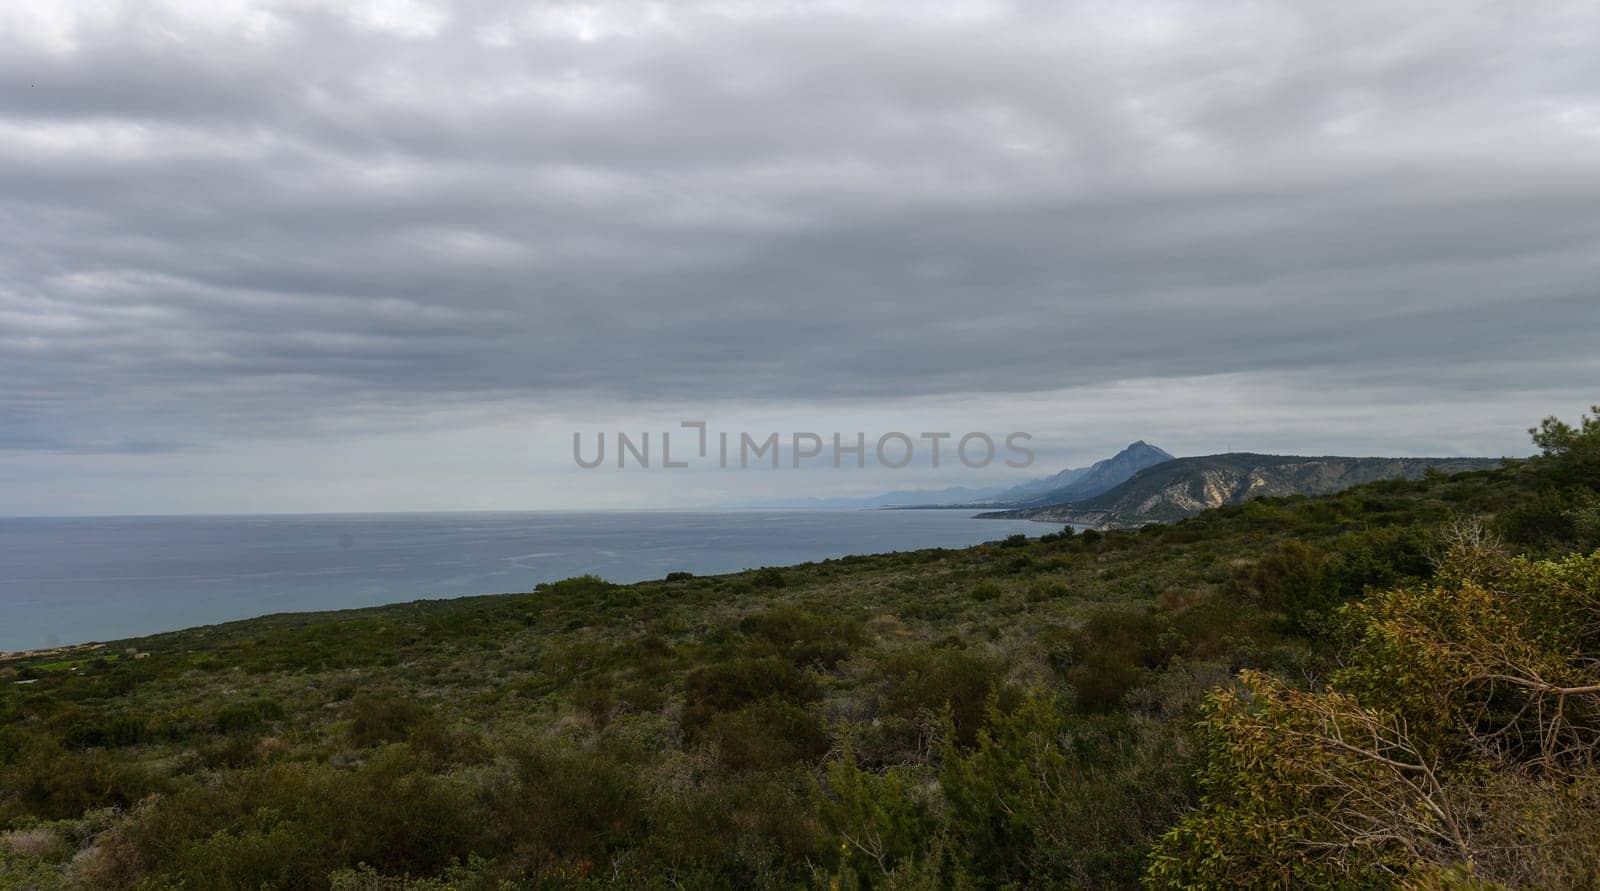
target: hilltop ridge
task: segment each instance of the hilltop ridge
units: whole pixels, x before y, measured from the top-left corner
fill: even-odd
[[[1180,520],[1210,508],[1239,503],[1258,497],[1332,494],[1360,484],[1382,480],[1419,478],[1430,469],[1447,474],[1492,468],[1500,462],[1495,458],[1411,458],[1272,455],[1242,452],[1174,459],[1142,469],[1121,483],[1089,497],[1074,499],[1064,498],[1053,504],[981,514],[986,518],[1024,518],[1098,527],[1122,527]]]

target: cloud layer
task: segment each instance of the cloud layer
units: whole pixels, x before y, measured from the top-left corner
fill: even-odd
[[[190,453],[254,455],[273,442],[290,451],[355,435],[422,438],[469,412],[488,430],[529,414],[610,423],[652,403],[866,410],[908,399],[983,399],[994,405],[1084,407],[1125,381],[1300,381],[1305,401],[1340,395],[1366,406],[1371,443],[1436,442],[1415,400],[1527,404],[1527,417],[1584,406],[1600,375],[1600,12],[1592,3],[1490,4],[1470,9],[1405,3],[426,3],[238,3],[15,4],[0,16],[0,475],[66,479],[159,461]],[[1208,420],[1217,435],[1255,415],[1222,407]],[[1106,441],[1152,435],[1163,405],[1140,428],[1107,432]]]

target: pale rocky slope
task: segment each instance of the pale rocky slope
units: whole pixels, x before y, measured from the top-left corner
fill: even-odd
[[[1014,518],[1021,517],[1099,527],[1139,526],[1146,523],[1175,521],[1210,508],[1239,503],[1258,497],[1326,494],[1380,479],[1416,479],[1431,467],[1448,474],[1494,467],[1499,460],[1483,458],[1361,458],[1330,456],[1311,457],[1232,453],[1176,459],[1146,468],[1118,486],[1092,498],[1030,509],[995,512],[981,516]]]

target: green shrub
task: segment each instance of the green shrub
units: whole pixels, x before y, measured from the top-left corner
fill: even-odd
[[[143,764],[118,758],[112,750],[65,751],[51,738],[25,747],[0,774],[0,817],[16,806],[24,813],[51,819],[78,817],[88,810],[106,807],[129,807],[147,795],[163,788],[165,784]]]
[[[875,880],[907,864],[915,863],[938,834],[938,823],[926,776],[910,768],[896,767],[877,772],[858,765],[853,750],[847,747],[842,756],[830,764],[819,802],[822,819],[837,841],[839,872],[850,880],[844,887],[873,887]]]
[[[546,600],[558,600],[585,603],[597,602],[617,586],[595,575],[584,575],[554,582],[539,584],[534,592]]]
[[[1339,606],[1362,596],[1368,587],[1381,587],[1430,576],[1432,572],[1428,539],[1416,529],[1405,527],[1380,527],[1340,535],[1325,549],[1294,540],[1279,543],[1259,561],[1239,573],[1235,583],[1264,608],[1286,614],[1299,628],[1310,633],[1321,633],[1328,619]]]
[[[1145,849],[1169,823],[1171,813],[1188,800],[1187,763],[1175,733],[1122,718],[1109,719],[1073,717],[1062,702],[1044,693],[1034,693],[1009,714],[995,713],[973,749],[946,753],[939,784],[948,804],[947,833],[963,856],[963,867],[992,887],[1130,887],[1143,871]]]
[[[482,740],[475,734],[450,727],[443,718],[435,714],[427,717],[411,725],[406,737],[407,746],[418,764],[431,771],[442,771],[453,765],[467,765],[481,763],[487,759],[488,753]]]
[[[78,749],[129,746],[143,743],[149,736],[147,721],[137,716],[121,711],[109,713],[95,714],[74,712],[68,720],[68,725],[59,732],[60,739],[69,747]]]
[[[1508,540],[1515,543],[1541,545],[1557,544],[1572,541],[1577,533],[1575,518],[1569,509],[1568,501],[1560,491],[1547,486],[1521,503],[1507,510],[1496,518],[1495,528]]]
[[[0,841],[0,887],[20,889],[31,891],[66,891],[71,887],[56,865],[37,858],[13,852]]]
[[[1011,575],[1022,574],[1037,570],[1039,564],[1030,556],[1024,554],[1011,557],[1000,564],[999,569],[1002,574]]]
[[[520,857],[540,864],[555,861],[595,861],[640,832],[644,825],[643,796],[638,783],[636,769],[604,751],[589,751],[553,742],[543,742],[515,754],[516,781],[494,805],[498,837]]]
[[[1353,640],[1329,686],[1306,690],[1259,672],[1244,672],[1238,688],[1212,695],[1203,727],[1208,748],[1201,807],[1165,836],[1155,851],[1148,877],[1155,887],[1581,887],[1600,874],[1600,846],[1592,829],[1600,781],[1591,744],[1600,732],[1600,704],[1593,665],[1600,646],[1592,621],[1600,595],[1600,554],[1537,562],[1479,550],[1455,550],[1440,571],[1438,581],[1375,592],[1344,610]]]
[[[746,616],[739,624],[739,630],[750,639],[749,649],[752,655],[779,655],[802,667],[812,665],[831,670],[863,642],[864,636],[859,623],[843,617],[825,618],[788,605]]]
[[[222,773],[213,783],[187,785],[166,796],[148,800],[115,827],[107,847],[108,855],[124,861],[120,871],[148,871],[167,876],[169,885],[207,888],[326,887],[328,873],[365,863],[385,873],[429,875],[448,867],[454,858],[490,847],[489,827],[493,825],[466,784],[417,770],[404,748],[385,750],[355,769],[340,769],[325,764],[283,763]]]
[[[982,582],[970,588],[968,595],[972,600],[980,602],[989,602],[1000,598],[1004,593],[1002,588],[994,582]]]
[[[1026,600],[1031,603],[1040,603],[1068,596],[1071,592],[1068,586],[1063,582],[1055,580],[1047,580],[1038,582],[1028,588],[1026,595]]]
[[[796,762],[817,760],[830,749],[831,740],[820,719],[806,709],[782,699],[766,699],[730,712],[718,712],[711,717],[703,736],[714,748],[723,763],[736,770],[774,770]]]
[[[934,648],[903,650],[884,658],[882,668],[884,679],[883,707],[886,712],[905,720],[912,721],[948,710],[957,741],[964,745],[971,745],[984,719],[991,698],[1001,690],[1001,668],[992,661],[957,649]]]
[[[1150,671],[1130,662],[1120,654],[1090,652],[1081,656],[1064,674],[1064,679],[1073,692],[1078,708],[1088,713],[1108,714],[1121,708],[1128,693],[1150,681],[1152,677]]]
[[[1039,540],[1042,543],[1052,543],[1060,541],[1070,541],[1076,532],[1074,527],[1069,525],[1064,527],[1059,532],[1049,533],[1041,536]]]
[[[685,684],[686,701],[681,720],[684,730],[693,735],[703,729],[717,712],[728,711],[771,698],[775,698],[797,704],[812,701],[820,695],[816,679],[789,661],[778,657],[759,657],[734,659],[701,667],[690,673]]]
[[[1318,548],[1297,540],[1290,540],[1279,543],[1258,561],[1243,567],[1236,577],[1238,587],[1266,609],[1287,613],[1304,610],[1309,602],[1320,608],[1327,605],[1326,580],[1332,556]]]
[[[788,579],[781,569],[774,567],[766,567],[756,571],[751,577],[750,582],[755,589],[776,589],[785,587],[788,583]]]
[[[413,727],[432,717],[432,710],[426,705],[413,699],[391,694],[361,695],[352,704],[352,721],[347,734],[352,745],[363,748],[405,740]]]
[[[222,733],[232,733],[254,729],[270,721],[281,719],[285,714],[283,706],[275,700],[268,698],[258,698],[246,702],[230,704],[219,710],[214,720],[217,730]]]
[[[1146,612],[1104,608],[1091,614],[1080,628],[1058,630],[1042,636],[1050,661],[1073,691],[1076,703],[1081,710],[1093,713],[1108,713],[1121,707],[1128,692],[1153,678],[1152,670],[1163,666],[1174,652],[1178,641],[1165,618]]]

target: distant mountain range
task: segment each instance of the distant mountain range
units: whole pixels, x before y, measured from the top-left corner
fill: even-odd
[[[979,509],[1002,508],[978,515],[985,518],[1032,519],[1095,527],[1124,527],[1179,520],[1209,508],[1240,503],[1257,497],[1326,494],[1379,479],[1417,479],[1430,467],[1449,474],[1494,467],[1498,458],[1365,458],[1330,456],[1311,457],[1238,453],[1179,458],[1140,439],[1112,456],[1085,467],[1069,469],[1001,490],[964,487],[887,493],[863,498],[821,498],[789,503],[785,506],[880,509],[924,507]]]
[[[1112,457],[1097,462],[1086,468],[1066,469],[1054,475],[1009,489],[984,502],[1012,506],[1042,506],[1079,501],[1097,496],[1124,482],[1143,469],[1173,460],[1173,456],[1164,450],[1140,440],[1129,445]]]
[[[1385,479],[1415,479],[1431,467],[1447,474],[1496,467],[1498,459],[1480,458],[1360,458],[1331,456],[1313,457],[1228,453],[1216,455],[1173,459],[1145,467],[1118,484],[1087,497],[1063,498],[1052,504],[981,514],[985,517],[1037,519],[1097,527],[1139,526],[1146,523],[1176,521],[1208,509],[1266,496],[1313,495],[1333,493],[1355,485]]]
[[[862,498],[817,498],[785,502],[789,506],[853,508],[939,507],[943,508],[1016,507],[1044,506],[1093,497],[1123,482],[1140,470],[1173,459],[1172,455],[1141,440],[1131,444],[1113,456],[1082,468],[1071,468],[1012,487],[983,489],[964,487],[893,492]]]
[[[779,501],[764,500],[757,506],[768,507],[790,507],[844,509],[856,509],[959,506],[974,505],[1011,504],[988,500],[1005,490],[999,488],[974,488],[958,486],[935,490],[916,490],[893,492],[863,497],[840,497],[796,499],[792,498]]]

